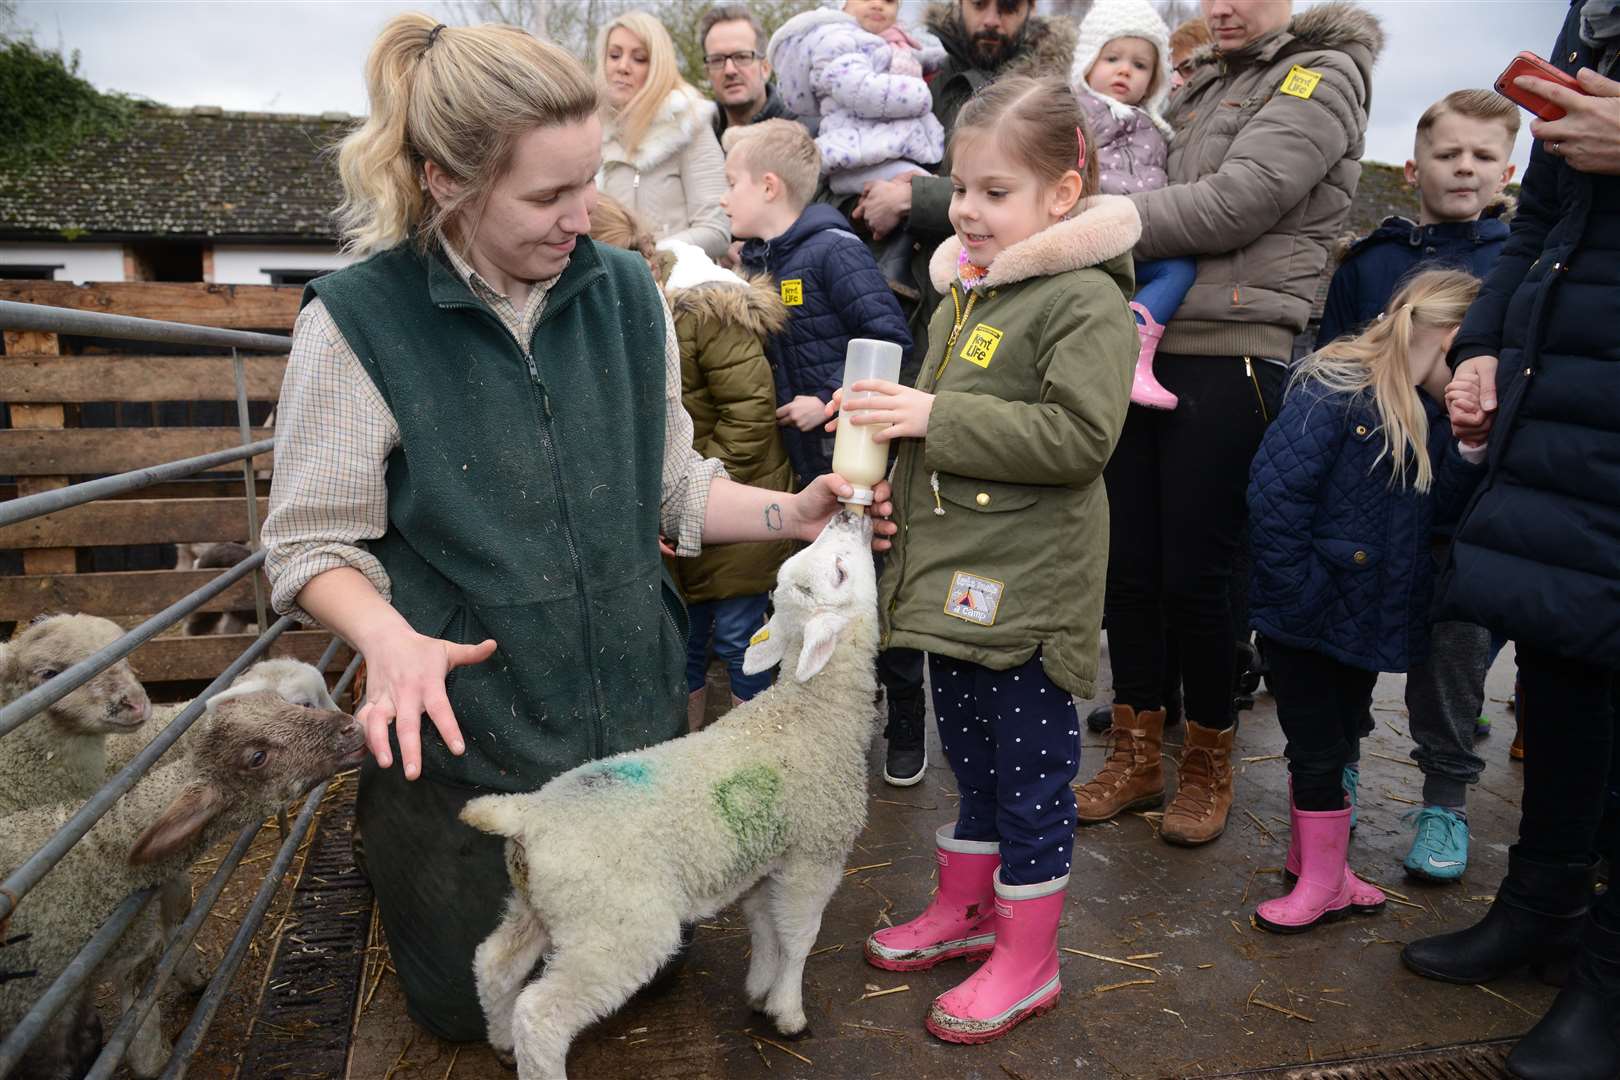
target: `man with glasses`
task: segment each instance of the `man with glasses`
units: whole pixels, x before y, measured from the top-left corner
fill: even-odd
[[[768,36],[759,21],[744,4],[724,4],[710,9],[700,21],[699,32],[704,50],[704,65],[717,105],[714,127],[717,138],[731,125],[745,125],[773,118],[800,119],[787,109],[770,81],[771,68],[765,58]]]

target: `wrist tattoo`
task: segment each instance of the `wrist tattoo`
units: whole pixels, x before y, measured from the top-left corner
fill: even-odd
[[[783,527],[783,520],[781,506],[777,503],[773,503],[765,508],[764,515],[766,528],[771,532],[782,531]]]

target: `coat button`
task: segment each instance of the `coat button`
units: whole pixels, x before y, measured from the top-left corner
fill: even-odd
[[[1568,57],[1568,62],[1572,63],[1577,62],[1579,55],[1578,51],[1572,51]]]
[[[980,506],[986,506],[990,504],[991,500],[991,496],[985,492],[979,492],[976,497],[976,503]]]
[[[1368,433],[1368,429],[1365,425],[1357,424],[1354,430],[1357,437],[1365,437]]]
[[[1368,554],[1363,550],[1357,550],[1352,557],[1354,562],[1359,565],[1363,565],[1367,563],[1368,559]]]

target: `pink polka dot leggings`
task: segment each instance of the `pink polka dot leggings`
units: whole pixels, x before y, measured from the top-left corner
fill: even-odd
[[[955,835],[958,839],[1000,842],[1002,879],[1008,885],[1039,884],[1068,874],[1074,845],[1075,799],[1071,786],[1077,772],[1080,755],[1079,722],[1072,698],[1046,676],[1038,653],[1022,666],[1001,671],[937,654],[929,654],[929,672],[942,746],[956,778],[960,798]]]

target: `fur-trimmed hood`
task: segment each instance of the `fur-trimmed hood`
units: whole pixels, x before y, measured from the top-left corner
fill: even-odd
[[[1026,22],[1012,57],[993,73],[997,78],[1006,75],[1028,75],[1040,78],[1067,78],[1077,39],[1077,28],[1069,18],[1031,15]],[[925,29],[937,36],[949,59],[964,68],[979,68],[979,63],[965,38],[958,16],[958,0],[930,3],[924,19]]]
[[[768,275],[742,276],[716,264],[698,246],[678,241],[666,241],[658,245],[660,253],[671,255],[673,263],[664,278],[664,292],[674,317],[689,313],[718,324],[737,326],[757,337],[763,338],[779,331],[786,323],[789,315],[775,285]]]
[[[716,107],[714,103],[698,96],[682,85],[672,90],[634,151],[626,151],[620,140],[621,133],[616,117],[603,112],[603,164],[617,162],[627,164],[639,172],[653,168],[684,148],[704,125],[712,125]]]
[[[1015,283],[1032,277],[1046,276],[1106,263],[1131,251],[1141,234],[1141,221],[1133,202],[1125,196],[1098,195],[1080,201],[1076,215],[1007,248],[996,258],[982,286],[988,288]],[[930,277],[936,290],[943,294],[957,278],[961,241],[953,235],[940,245],[930,261]]]

